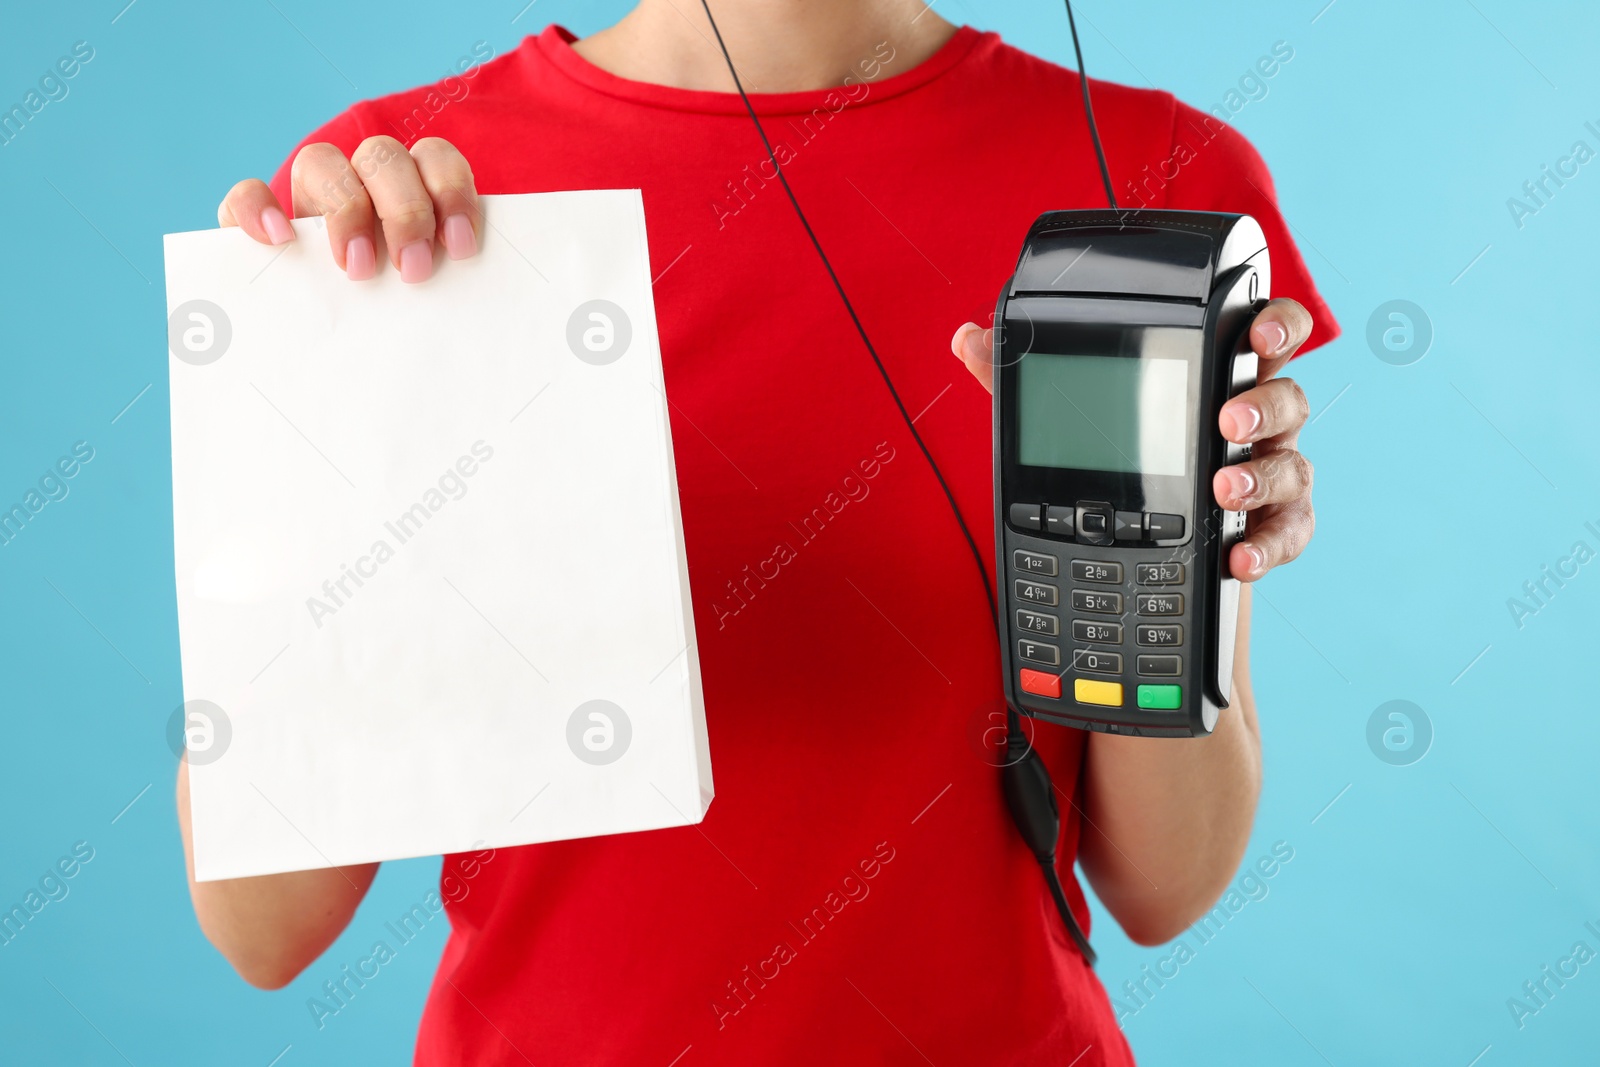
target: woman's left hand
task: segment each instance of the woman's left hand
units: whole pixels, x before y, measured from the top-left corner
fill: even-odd
[[[1296,300],[1282,299],[1270,301],[1250,326],[1251,346],[1259,358],[1258,384],[1224,403],[1219,415],[1219,430],[1228,441],[1253,444],[1251,460],[1219,470],[1212,485],[1219,506],[1250,513],[1246,539],[1232,547],[1229,563],[1232,575],[1245,581],[1256,581],[1273,568],[1296,559],[1310,541],[1315,523],[1311,495],[1314,469],[1295,446],[1309,413],[1306,396],[1294,379],[1275,377],[1310,335],[1312,316]],[[992,392],[991,348],[994,333],[969,322],[956,330],[951,348],[985,388]]]

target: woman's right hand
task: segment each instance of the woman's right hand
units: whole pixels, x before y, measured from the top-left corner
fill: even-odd
[[[309,144],[299,151],[291,165],[292,217],[324,216],[333,258],[352,281],[371,279],[377,271],[375,236],[380,223],[389,262],[407,284],[425,282],[432,274],[436,244],[453,259],[464,259],[478,252],[481,218],[473,176],[465,158],[450,142],[434,137],[420,139],[408,150],[394,137],[376,136],[363,141],[349,159],[331,143]],[[235,184],[217,210],[221,227],[239,226],[257,242],[279,246],[296,238],[288,217],[267,184],[254,178]]]

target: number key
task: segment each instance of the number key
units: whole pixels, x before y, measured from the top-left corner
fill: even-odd
[[[1143,646],[1178,646],[1182,644],[1182,627],[1178,625],[1140,625],[1136,628],[1136,642]]]
[[[1023,631],[1051,636],[1059,635],[1059,618],[1055,615],[1025,610],[1017,610],[1016,615],[1017,628]]]
[[[1017,599],[1033,603],[1050,606],[1058,604],[1058,590],[1057,586],[1023,580],[1017,580],[1014,585],[1015,595]]]
[[[1142,585],[1170,585],[1181,584],[1185,577],[1185,569],[1183,563],[1173,562],[1163,562],[1161,563],[1142,563],[1136,565],[1136,581]]]
[[[1047,576],[1056,576],[1058,563],[1056,556],[1031,552],[1023,550],[1015,550],[1013,556],[1014,566],[1019,572]]]
[[[1136,599],[1136,612],[1141,615],[1180,615],[1183,611],[1183,595],[1175,593],[1163,594],[1137,594]]]
[[[1123,667],[1121,654],[1089,650],[1074,650],[1072,667],[1077,670],[1101,673],[1121,674]]]
[[[1097,561],[1074,560],[1071,564],[1072,578],[1076,581],[1117,584],[1121,583],[1123,576],[1123,569],[1121,563]]]
[[[1123,626],[1119,623],[1108,623],[1085,620],[1074,620],[1072,626],[1072,634],[1075,641],[1105,644],[1121,644],[1123,636]]]
[[[1074,610],[1103,614],[1120,614],[1122,610],[1122,597],[1120,593],[1102,592],[1076,589],[1071,591],[1071,603]]]

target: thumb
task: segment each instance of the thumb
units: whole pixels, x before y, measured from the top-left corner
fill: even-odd
[[[991,356],[993,338],[993,329],[981,329],[977,324],[969,322],[962,325],[954,334],[951,344],[953,354],[961,360],[986,391],[993,393],[992,361]]]

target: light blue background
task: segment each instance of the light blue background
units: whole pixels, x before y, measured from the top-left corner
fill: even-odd
[[[1582,540],[1600,550],[1600,488],[1593,429],[1600,374],[1593,340],[1600,163],[1590,163],[1519,231],[1505,201],[1600,126],[1600,8],[1579,2],[1310,0],[1237,4],[1081,2],[1089,67],[1100,77],[1164,87],[1208,109],[1279,39],[1296,55],[1234,119],[1272,164],[1286,214],[1347,335],[1296,368],[1318,414],[1302,442],[1317,464],[1320,527],[1311,553],[1261,586],[1255,635],[1268,779],[1250,859],[1286,840],[1295,858],[1125,1024],[1141,1063],[1482,1064],[1593,1062],[1600,963],[1591,963],[1519,1031],[1505,1002],[1581,939],[1600,949],[1583,922],[1600,919],[1600,811],[1593,785],[1600,732],[1593,686],[1600,562],[1590,563],[1519,630],[1505,602]],[[0,903],[10,904],[79,839],[97,855],[0,956],[0,1060],[10,1063],[320,1064],[408,1062],[419,1008],[446,930],[437,921],[320,1033],[310,1024],[305,998],[435,884],[437,861],[388,864],[347,936],[284,993],[249,990],[199,935],[184,888],[163,725],[180,699],[172,584],[161,233],[212,226],[216,201],[238,177],[268,174],[300,136],[353,101],[435,79],[481,39],[501,54],[551,20],[586,34],[621,14],[624,3],[565,0],[486,2],[355,4],[149,0],[8,6],[0,19],[0,99],[9,105],[79,39],[97,56],[0,156],[7,233],[0,282],[6,376],[0,396],[0,501],[10,505],[76,440],[90,441],[96,457],[0,556],[3,645]],[[1063,62],[1071,52],[1058,3],[944,0],[937,9]],[[1374,307],[1399,297],[1426,308],[1436,337],[1421,363],[1391,367],[1368,350],[1364,327]],[[1416,701],[1434,724],[1432,751],[1411,767],[1381,763],[1365,741],[1368,715],[1391,698]],[[1099,912],[1100,973],[1113,993],[1169,952],[1132,947]]]

